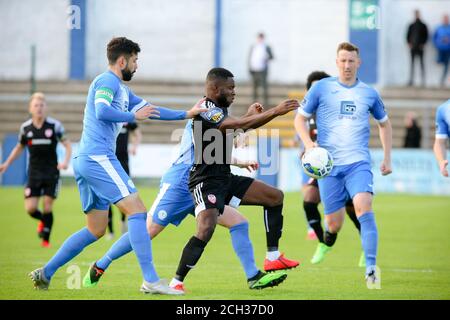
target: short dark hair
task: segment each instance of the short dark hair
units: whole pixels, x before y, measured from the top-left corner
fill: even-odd
[[[114,64],[120,56],[125,55],[128,59],[132,54],[136,54],[140,52],[140,48],[138,44],[130,40],[125,37],[115,37],[108,43],[107,48],[107,56],[109,64]]]
[[[229,78],[233,78],[234,76],[229,70],[222,68],[213,68],[208,72],[206,80],[208,81],[221,80],[226,80]]]
[[[329,77],[330,77],[330,75],[323,71],[314,71],[308,75],[306,85],[307,90],[309,90],[311,87],[313,82],[316,81]]]

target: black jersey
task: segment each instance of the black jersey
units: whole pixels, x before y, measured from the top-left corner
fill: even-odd
[[[124,157],[128,159],[128,145],[129,135],[130,131],[133,131],[137,129],[138,125],[135,123],[125,123],[120,131],[116,141],[116,154],[118,158],[120,157],[124,158]]]
[[[219,177],[228,176],[231,172],[230,167],[233,142],[233,134],[228,134],[221,132],[218,128],[223,121],[228,117],[228,109],[217,105],[212,101],[208,99],[202,105],[209,110],[200,114],[195,117],[192,122],[192,134],[194,146],[194,163],[190,173],[190,185],[195,184],[209,177]]]
[[[53,118],[47,117],[44,121],[41,128],[36,128],[33,124],[31,119],[23,123],[20,128],[19,139],[20,144],[28,147],[30,157],[29,158],[28,177],[35,179],[55,178],[59,177],[59,171],[57,168],[57,154],[56,150],[58,141],[62,141],[64,138],[64,129],[61,123]]]

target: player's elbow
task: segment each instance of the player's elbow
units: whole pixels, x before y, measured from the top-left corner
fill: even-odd
[[[102,104],[96,104],[95,107],[95,113],[97,120],[106,120],[107,110]]]

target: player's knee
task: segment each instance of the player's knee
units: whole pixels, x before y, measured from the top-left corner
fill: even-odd
[[[44,208],[44,212],[51,212],[52,210],[52,204],[47,204],[49,203],[45,204],[45,202],[43,208]]]
[[[30,215],[36,212],[38,209],[37,205],[25,205],[25,209],[28,214]]]
[[[282,205],[284,200],[284,195],[283,191],[274,188],[272,192],[270,194],[268,198],[269,198],[269,202],[268,205],[271,206],[275,206]]]
[[[210,215],[208,217],[204,217],[199,221],[198,225],[197,238],[206,242],[208,242],[211,238],[214,232],[216,226],[217,220],[217,218]]]
[[[304,197],[304,202],[314,203],[318,203],[320,202],[320,198],[319,193],[317,188],[311,187],[309,188],[308,188],[304,194],[303,199]]]
[[[209,242],[210,238],[211,239],[215,229],[215,226],[205,226],[197,231],[196,237],[201,240],[205,242]]]
[[[330,233],[338,233],[340,230],[343,224],[337,221],[331,221],[327,223],[327,228]]]
[[[93,229],[89,229],[90,233],[93,235],[98,239],[100,239],[106,232],[106,228],[97,228]]]

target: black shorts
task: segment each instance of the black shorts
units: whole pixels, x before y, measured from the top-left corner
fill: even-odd
[[[41,179],[29,178],[24,192],[25,198],[35,197],[39,197],[45,195],[56,199],[59,192],[60,186],[60,178],[47,179]]]
[[[253,178],[252,178],[230,174],[229,176],[221,178],[214,177],[212,178],[206,179],[194,185],[190,185],[190,191],[195,203],[195,215],[204,210],[214,208],[218,209],[220,215],[223,213],[225,204],[232,207],[237,208],[248,189],[254,180]]]

